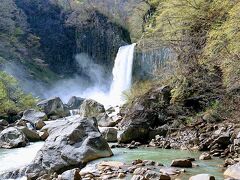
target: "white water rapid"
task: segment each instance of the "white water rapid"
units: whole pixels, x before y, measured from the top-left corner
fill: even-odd
[[[120,105],[124,103],[125,99],[123,95],[124,91],[130,89],[132,81],[132,69],[134,54],[134,49],[136,44],[134,42],[134,44],[123,46],[119,48],[115,61],[115,62],[112,73],[113,75],[113,79],[110,90],[109,96],[111,100],[112,100],[110,104],[113,105]]]

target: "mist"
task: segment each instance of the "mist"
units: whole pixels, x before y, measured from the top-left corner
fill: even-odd
[[[111,75],[107,74],[103,66],[95,63],[92,58],[85,53],[81,53],[74,56],[77,63],[77,67],[78,71],[69,78],[65,78],[57,81],[52,84],[48,85],[40,81],[31,79],[28,72],[20,65],[20,66],[13,63],[9,63],[5,66],[4,71],[14,76],[19,82],[20,87],[26,92],[30,93],[37,97],[41,99],[46,99],[52,97],[60,97],[64,103],[67,103],[69,99],[73,96],[78,96],[78,97],[95,99],[97,101],[103,104],[107,104],[107,96],[109,92],[111,81]]]

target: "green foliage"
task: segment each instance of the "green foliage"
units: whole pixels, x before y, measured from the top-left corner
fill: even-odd
[[[1,72],[0,70],[0,116],[5,116],[12,113],[16,113],[20,111],[24,110],[28,108],[34,107],[36,103],[36,99],[35,99],[30,95],[25,94],[18,86],[18,84],[16,80],[11,76],[4,72]]]
[[[240,36],[240,13],[239,15],[240,9],[240,1],[233,6],[229,9],[226,20],[222,22],[219,26],[214,27],[209,33],[207,44],[205,49],[206,59],[204,59],[204,63],[207,63],[213,66],[220,66],[223,72],[224,76],[224,82],[228,89],[232,90],[240,88],[240,40],[239,42]]]

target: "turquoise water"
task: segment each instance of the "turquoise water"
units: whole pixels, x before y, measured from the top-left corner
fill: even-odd
[[[114,156],[107,158],[103,158],[92,162],[94,163],[101,161],[111,160],[112,161],[119,161],[124,162],[129,164],[134,160],[138,159],[147,160],[152,160],[164,164],[164,166],[169,166],[172,160],[180,158],[193,157],[197,160],[193,163],[199,164],[199,167],[189,168],[185,168],[186,172],[185,172],[183,177],[180,178],[183,180],[188,180],[190,176],[202,173],[207,173],[215,176],[216,180],[220,180],[224,179],[223,177],[223,173],[222,169],[217,166],[223,164],[223,160],[219,159],[220,158],[215,158],[211,160],[203,161],[198,160],[198,158],[201,153],[197,152],[184,151],[178,150],[171,150],[151,148],[141,148],[132,150],[123,148],[114,148],[113,150]],[[23,148],[11,149],[0,149],[0,174],[4,172],[22,167],[30,163],[34,158],[38,150],[42,147],[44,142],[36,142],[38,143],[33,143],[28,146]]]
[[[134,160],[138,159],[147,160],[151,160],[164,164],[164,166],[170,166],[171,161],[175,159],[190,157],[193,157],[197,160],[193,162],[199,165],[198,167],[190,168],[184,168],[186,171],[182,177],[180,178],[183,180],[187,180],[192,176],[197,174],[206,173],[210,174],[215,176],[216,180],[223,180],[223,170],[217,165],[220,165],[224,163],[224,161],[218,158],[215,158],[211,160],[206,160],[202,161],[198,160],[199,157],[201,153],[197,152],[184,151],[178,150],[168,150],[164,149],[146,148],[133,149],[133,150],[122,148],[114,148],[112,150],[114,154],[115,155],[109,158],[103,158],[99,160],[95,161],[96,162],[102,161],[104,160],[119,161],[127,163],[131,163]]]

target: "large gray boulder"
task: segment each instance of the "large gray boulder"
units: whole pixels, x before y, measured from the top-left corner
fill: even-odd
[[[10,127],[8,128],[3,130],[0,134],[0,148],[6,148],[8,149],[13,148],[22,147],[26,146],[27,142],[27,141],[26,137],[22,131],[14,127]]]
[[[105,111],[105,109],[103,105],[94,100],[90,99],[88,99],[84,100],[84,101],[80,107],[80,111],[79,113],[82,118],[87,117],[96,117],[102,113],[106,112]]]
[[[141,97],[136,99],[128,109],[123,119],[119,124],[119,126],[122,131],[119,137],[119,142],[126,143],[130,142],[134,140],[136,141],[145,142],[149,140],[149,136],[152,128],[159,126],[159,127],[167,123],[167,112],[165,112],[165,108],[169,106],[170,101],[171,97],[170,89],[168,86],[166,86],[153,89],[148,92]]]
[[[45,113],[38,111],[37,111],[33,109],[30,109],[25,111],[24,110],[23,115],[21,119],[22,120],[30,122],[34,127],[34,128],[39,129],[40,129],[46,124],[42,121],[47,120],[47,115]]]
[[[37,106],[43,110],[47,115],[48,116],[53,116],[64,117],[68,115],[69,115],[69,111],[65,108],[63,103],[61,99],[58,97],[53,97],[55,98],[50,98],[42,101],[37,104]]]
[[[95,118],[86,118],[82,119],[79,115],[65,118],[57,121],[44,127],[46,131],[48,131],[49,135],[40,151],[37,153],[36,157],[31,164],[24,168],[16,172],[10,174],[12,175],[11,179],[15,175],[20,176],[24,176],[28,175],[29,178],[36,178],[41,176],[45,174],[49,174],[53,172],[57,172],[59,174],[74,167],[79,168],[83,167],[87,162],[94,160],[99,158],[112,156],[113,154],[106,141],[102,136],[97,126],[97,122]],[[9,178],[6,174],[3,178]]]
[[[81,105],[85,99],[80,97],[72,96],[69,100],[67,104],[69,110],[78,109],[79,109]]]

